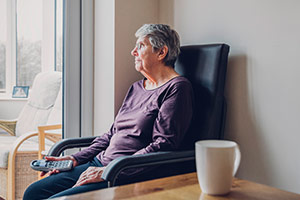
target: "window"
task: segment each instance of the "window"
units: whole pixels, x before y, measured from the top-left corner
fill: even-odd
[[[17,56],[16,65],[16,86],[32,86],[33,78],[42,70],[41,65],[41,56],[42,36],[43,24],[42,22],[43,18],[42,14],[43,8],[43,1],[37,0],[17,0],[16,3],[17,12],[16,23],[17,43],[16,58]]]
[[[0,0],[0,54],[0,98],[10,98],[13,86],[31,86],[35,77],[39,72],[53,70],[62,71],[62,8],[63,0]]]

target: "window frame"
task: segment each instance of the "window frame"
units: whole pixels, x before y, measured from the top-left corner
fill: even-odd
[[[63,138],[72,138],[93,136],[94,134],[94,85],[94,0],[64,0],[64,44],[63,57],[64,67],[63,102],[64,113],[63,116]]]
[[[17,55],[12,52],[16,52],[16,16],[15,12],[16,4],[16,0],[6,0],[7,12],[7,36],[5,45],[6,51],[5,74],[5,87],[0,93],[0,99],[12,99],[11,95],[12,93],[12,86],[16,84],[16,56]],[[10,66],[12,67],[7,67]]]

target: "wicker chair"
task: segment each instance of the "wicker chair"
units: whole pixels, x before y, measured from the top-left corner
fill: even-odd
[[[51,142],[47,141],[45,146],[45,137],[54,142],[58,141],[61,137],[61,135],[46,134],[44,130],[55,129],[61,129],[62,110],[61,105],[62,97],[60,93],[61,91],[61,83],[62,77],[61,72],[42,72],[36,76],[32,88],[29,99],[20,114],[17,120],[0,120],[0,128],[4,129],[8,134],[0,135],[1,144],[0,149],[0,197],[9,200],[22,199],[24,191],[28,186],[30,184],[38,179],[38,173],[32,170],[29,166],[30,161],[38,158],[43,150],[50,148]],[[39,146],[38,141],[41,141]]]

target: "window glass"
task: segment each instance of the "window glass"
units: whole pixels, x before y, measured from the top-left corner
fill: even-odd
[[[41,56],[42,34],[43,27],[42,22],[43,17],[42,12],[42,5],[43,1],[39,0],[17,0],[17,21],[16,19],[17,27],[17,54],[16,81],[16,85],[21,86],[31,86],[35,76],[41,71]]]
[[[0,0],[0,41],[0,92],[1,92],[5,91],[6,83],[6,47],[7,29],[7,14],[6,9],[7,11],[7,3],[6,5],[7,0]]]

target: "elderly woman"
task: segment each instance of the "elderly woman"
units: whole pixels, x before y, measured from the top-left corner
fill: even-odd
[[[120,156],[144,154],[152,152],[171,150],[176,150],[179,146],[189,126],[192,116],[193,93],[190,82],[185,78],[179,75],[174,69],[174,64],[180,52],[180,44],[178,34],[167,25],[157,24],[144,24],[136,33],[137,40],[136,45],[131,53],[135,58],[135,69],[142,74],[145,78],[134,83],[129,89],[121,107],[110,130],[106,133],[94,140],[91,146],[71,156],[57,157],[45,157],[49,160],[73,160],[74,167],[71,171],[65,172],[60,172],[56,170],[49,172],[49,176],[29,186],[25,192],[24,199],[40,199],[51,198],[79,193],[103,188],[107,187],[107,182],[100,177],[105,168],[111,161]]]

